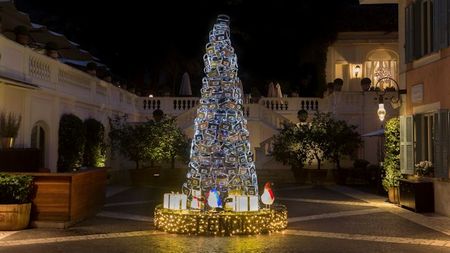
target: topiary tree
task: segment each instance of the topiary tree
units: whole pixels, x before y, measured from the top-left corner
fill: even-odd
[[[82,120],[76,116],[72,114],[65,114],[61,116],[59,127],[58,155],[58,161],[57,163],[58,171],[63,172],[71,171],[78,168],[82,166],[84,148],[85,144],[85,130],[84,125]]]
[[[304,132],[305,128],[301,127],[291,123],[285,123],[280,133],[274,136],[273,145],[273,150],[272,154],[276,160],[285,164],[289,164],[294,171],[303,168],[304,164],[307,159],[307,151]]]
[[[320,128],[325,130],[325,134],[319,142],[323,152],[323,158],[331,160],[335,165],[337,169],[341,169],[340,162],[343,156],[353,156],[362,143],[360,135],[356,130],[356,126],[347,124],[344,120],[337,120],[332,117],[330,113],[317,113],[313,120],[312,124],[320,127]]]
[[[171,118],[167,119],[164,118],[159,121],[150,120],[143,123],[133,123],[127,122],[127,115],[122,116],[117,116],[109,120],[111,128],[109,135],[111,142],[112,148],[120,153],[132,161],[136,163],[136,169],[138,169],[143,161],[157,162],[158,161],[175,159],[177,157],[182,157],[187,158],[187,148],[188,144],[187,139],[180,129],[176,125],[175,119]]]
[[[399,186],[399,181],[397,181],[401,178],[400,163],[400,125],[399,118],[392,118],[386,122],[385,129],[385,147],[384,172],[384,176],[382,181],[383,187],[387,192],[390,188]]]
[[[105,132],[104,127],[102,123],[93,118],[89,118],[84,121],[84,125],[86,132],[86,139],[83,158],[83,165],[87,167],[104,167],[106,158],[106,149],[104,141],[104,136]]]

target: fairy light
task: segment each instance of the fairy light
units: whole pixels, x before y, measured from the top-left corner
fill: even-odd
[[[189,210],[172,210],[163,208],[159,206],[155,209],[154,222],[157,229],[171,233],[191,234],[200,235],[240,235],[244,234],[249,235],[278,232],[287,228],[287,209],[280,204],[269,209],[263,209],[253,212],[231,212],[227,211],[217,212]]]
[[[274,198],[270,188],[267,184],[265,188],[267,197],[264,202],[271,208],[260,209],[258,191],[258,183],[254,161],[254,156],[250,148],[249,135],[247,128],[247,121],[244,116],[241,90],[239,84],[237,58],[230,40],[229,18],[220,14],[211,32],[204,57],[206,78],[203,78],[202,96],[195,121],[194,136],[191,146],[191,153],[188,173],[181,194],[165,194],[163,204],[156,207],[154,213],[154,224],[157,229],[171,233],[203,235],[247,235],[269,233],[281,231],[287,227],[287,208],[282,205],[272,205]]]

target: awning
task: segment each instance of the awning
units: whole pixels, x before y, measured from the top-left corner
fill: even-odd
[[[384,136],[384,129],[382,128],[377,130],[376,130],[372,132],[371,132],[361,135],[363,137],[369,137]]]

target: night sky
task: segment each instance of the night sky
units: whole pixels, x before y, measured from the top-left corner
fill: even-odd
[[[397,28],[397,5],[360,6],[357,0],[333,0],[328,1],[306,0],[299,1],[285,0],[263,1],[232,0],[214,1],[210,0],[186,1],[91,1],[83,0],[71,1],[15,0],[18,10],[29,13],[33,22],[45,25],[50,29],[64,34],[107,64],[116,76],[141,91],[156,94],[168,91],[176,95],[182,74],[186,71],[190,74],[194,93],[198,94],[203,74],[203,66],[202,57],[209,32],[218,14],[228,14],[231,18],[232,43],[238,55],[239,75],[243,81],[246,92],[250,91],[252,87],[257,87],[264,96],[268,82],[278,81],[286,92],[297,91],[303,96],[320,95],[325,84],[324,71],[326,48],[336,38],[337,31],[381,30],[394,32]]]

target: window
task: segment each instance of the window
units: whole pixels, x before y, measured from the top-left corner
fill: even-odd
[[[434,124],[434,114],[423,114],[415,116],[415,126],[416,124],[415,130],[416,158],[416,162],[425,160],[434,162],[434,133],[435,129]]]
[[[377,49],[372,51],[367,55],[363,70],[364,70],[363,75],[365,77],[369,77],[372,81],[372,85],[374,85],[378,82],[378,78],[376,73],[382,70],[390,75],[389,76],[398,81],[398,55],[393,51],[385,49]]]
[[[39,149],[41,152],[41,160],[40,158],[41,167],[44,167],[44,164],[47,164],[45,158],[46,160],[46,133],[42,124],[38,123],[33,127],[31,135],[31,147],[34,148]]]
[[[432,52],[433,38],[433,1],[431,0],[423,0],[422,3],[421,19],[422,37],[421,36],[422,44],[422,55],[424,55],[428,54]]]

